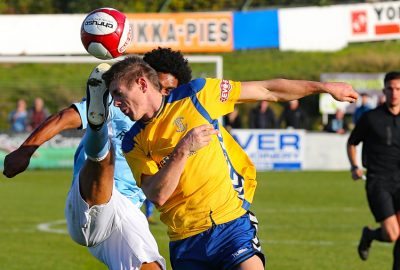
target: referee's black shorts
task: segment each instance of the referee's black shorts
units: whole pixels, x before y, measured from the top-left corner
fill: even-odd
[[[400,211],[400,175],[388,175],[390,176],[372,174],[368,174],[367,177],[366,189],[367,197],[370,209],[374,217],[377,222],[381,222],[387,218],[395,214]]]

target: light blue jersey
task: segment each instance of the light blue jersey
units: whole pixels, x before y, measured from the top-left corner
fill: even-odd
[[[109,108],[108,128],[110,137],[115,150],[115,165],[114,176],[115,186],[119,192],[129,199],[138,207],[140,207],[145,199],[145,196],[142,190],[138,187],[130,169],[123,155],[121,147],[122,140],[126,132],[129,131],[134,123],[116,107],[112,104]],[[74,160],[74,170],[73,175],[75,180],[87,157],[84,150],[84,144],[86,140],[86,136],[84,136],[81,141],[75,153]],[[82,123],[82,129],[86,129],[88,124],[86,110],[86,99],[83,99],[81,102],[72,104],[74,105],[80,115]]]

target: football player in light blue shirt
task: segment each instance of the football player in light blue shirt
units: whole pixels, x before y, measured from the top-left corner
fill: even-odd
[[[138,187],[130,169],[122,153],[121,146],[122,139],[126,133],[134,123],[117,108],[113,105],[110,105],[109,110],[108,133],[115,150],[115,156],[114,185],[120,193],[128,198],[139,208],[140,208],[145,198],[145,196],[141,189]],[[73,179],[77,179],[76,177],[79,173],[87,157],[85,153],[84,148],[87,138],[86,134],[85,134],[78,147],[75,153],[74,160],[74,164]],[[86,99],[83,99],[81,102],[72,104],[73,108],[77,111],[81,120],[81,128],[85,130],[88,124],[86,113]]]
[[[5,158],[4,165],[4,175],[12,177],[26,170],[32,156],[36,149],[62,131],[74,128],[85,129],[88,125],[86,100],[84,99],[80,102],[72,105],[49,118],[28,137],[20,147]],[[122,154],[121,147],[121,142],[125,134],[134,123],[116,107],[110,104],[108,116],[107,128],[103,128],[108,134],[114,149],[115,157],[114,178],[114,186],[123,197],[133,203],[133,208],[126,207],[126,203],[117,211],[122,212],[124,208],[131,212],[140,207],[145,198],[142,190],[138,188],[131,172]],[[146,61],[158,71],[163,94],[167,94],[179,84],[185,83],[191,79],[191,71],[187,61],[180,52],[175,52],[169,49],[159,48],[145,55]],[[111,269],[120,269],[121,261],[130,261],[132,252],[128,250],[130,246],[121,244],[117,241],[108,246],[104,245],[101,251],[93,245],[88,243],[93,238],[92,234],[83,240],[77,240],[68,223],[71,236],[76,242],[88,246],[93,255],[105,263]],[[87,139],[91,130],[89,128],[75,152],[74,163],[73,182],[71,188],[79,189],[79,184],[75,184],[75,179],[79,179],[79,173],[88,159],[86,152],[90,155],[90,149],[93,139]],[[137,259],[142,263],[157,262],[159,267],[163,265],[163,259],[148,249],[142,257],[140,253]],[[142,222],[137,221],[130,224],[134,230],[142,230],[144,238],[152,238],[150,231],[143,224],[133,224]],[[127,247],[126,251],[116,256],[110,256],[113,250],[123,249],[123,247]],[[72,228],[77,231],[86,229],[72,224]],[[85,215],[92,215],[89,208]],[[66,209],[72,206],[68,200]],[[129,239],[130,235],[124,235],[123,239]],[[99,154],[104,150],[108,153],[111,148],[101,150]],[[109,257],[113,257],[111,262],[106,261]],[[82,219],[78,216],[72,219]],[[102,205],[95,205],[95,207],[102,207]],[[90,217],[88,217],[88,224],[90,224]],[[86,182],[81,180],[80,185]],[[152,246],[157,250],[156,245]],[[96,68],[91,75],[95,72]]]
[[[87,125],[86,108],[86,98],[80,102],[76,103],[65,109],[64,109],[48,118],[42,125],[32,132],[32,133],[20,147],[6,157],[4,167],[4,174],[8,177],[13,177],[27,169],[31,158],[37,148],[63,131],[70,129],[86,129]],[[118,190],[124,195],[131,199],[134,204],[140,207],[145,198],[142,191],[137,186],[130,169],[128,166],[120,148],[123,137],[134,123],[117,108],[111,103],[109,109],[109,134],[116,149],[115,176],[115,184]],[[187,61],[180,52],[165,48],[160,47],[144,54],[144,60],[158,72],[163,95],[168,95],[171,90],[190,81],[192,72]],[[74,169],[73,176],[75,177],[82,167],[86,158],[84,148],[85,136],[80,143],[75,153],[74,160]]]

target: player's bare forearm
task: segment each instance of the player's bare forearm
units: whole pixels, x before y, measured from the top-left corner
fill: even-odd
[[[68,108],[64,109],[57,113],[51,116],[36,129],[32,132],[28,138],[24,141],[23,146],[40,146],[64,130],[73,129],[79,128],[82,124],[79,114],[72,106]]]
[[[183,149],[175,149],[171,155],[168,161],[164,167],[158,172],[152,176],[146,176],[142,175],[142,185],[141,187],[147,198],[148,199],[158,206],[162,206],[169,198],[175,190],[178,184],[188,157],[191,151],[186,151]]]
[[[162,206],[169,198],[175,190],[178,184],[189,156],[209,144],[212,140],[212,136],[217,134],[219,132],[214,129],[212,125],[206,124],[194,128],[187,133],[179,142],[170,156],[165,166],[153,176],[142,176],[142,188],[148,199],[159,206]]]
[[[298,99],[312,94],[325,93],[331,94],[336,100],[341,101],[353,102],[357,100],[358,94],[353,90],[352,86],[346,83],[336,82],[321,82],[301,80],[273,79],[273,80],[246,82],[242,82],[242,91],[239,100],[240,102],[264,100],[276,102],[279,101],[286,101]]]
[[[29,137],[24,141],[20,147],[6,156],[4,160],[4,169],[3,174],[10,178],[26,170],[29,165],[31,157],[37,149],[39,147],[45,142],[49,140],[62,131],[67,129],[80,127],[81,121],[79,114],[74,108],[67,108],[50,117],[31,133]]]

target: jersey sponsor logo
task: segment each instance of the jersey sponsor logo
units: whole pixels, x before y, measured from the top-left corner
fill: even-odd
[[[229,96],[229,94],[232,88],[232,86],[229,81],[230,80],[222,80],[220,84],[221,93],[220,96],[220,101],[223,102],[227,101]]]
[[[185,117],[178,117],[174,120],[174,124],[176,127],[176,132],[183,132],[187,130],[187,124],[183,122],[184,118]]]

